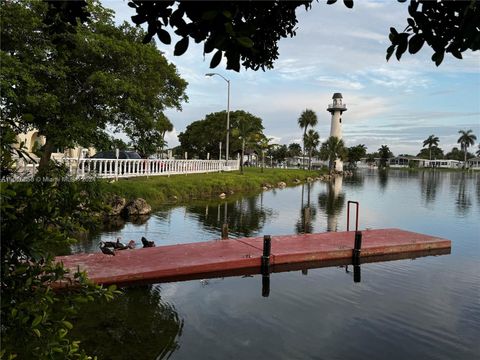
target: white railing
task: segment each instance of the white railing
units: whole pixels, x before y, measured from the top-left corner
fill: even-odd
[[[239,160],[178,160],[148,159],[81,159],[67,158],[63,160],[68,167],[71,175],[80,179],[92,176],[104,178],[121,178],[145,176],[155,176],[181,174],[189,174],[239,170]]]
[[[346,110],[346,104],[329,104],[328,107],[328,109],[333,109]]]

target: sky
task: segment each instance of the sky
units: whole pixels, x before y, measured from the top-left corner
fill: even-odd
[[[178,145],[177,135],[194,121],[203,119],[207,114],[227,109],[227,83],[218,76],[205,77],[205,73],[216,72],[231,80],[230,110],[244,110],[262,118],[266,136],[278,144],[300,143],[302,134],[297,122],[301,112],[307,108],[316,111],[318,118],[317,130],[323,142],[329,137],[331,115],[326,109],[336,91],[342,93],[348,111],[342,115],[343,138],[347,146],[365,144],[370,152],[377,151],[381,145],[387,144],[395,155],[402,154],[417,155],[427,137],[433,134],[441,139],[439,145],[446,152],[457,145],[458,131],[472,129],[480,141],[480,52],[465,52],[461,61],[448,54],[438,68],[430,59],[433,52],[426,44],[415,56],[405,52],[400,62],[393,55],[388,63],[384,57],[389,44],[388,36],[391,25],[400,30],[405,28],[408,15],[407,4],[391,1],[356,0],[353,9],[346,8],[341,1],[329,6],[324,1],[314,2],[308,12],[302,6],[297,9],[298,22],[297,36],[279,41],[279,56],[272,70],[256,71],[242,69],[238,72],[227,70],[225,60],[215,69],[208,68],[212,53],[203,57],[203,44],[196,45],[191,41],[187,52],[179,57],[173,55],[174,43],[179,40],[172,32],[172,45],[156,44],[168,60],[175,64],[181,77],[188,81],[187,94],[190,100],[182,105],[182,111],[169,110],[165,113],[174,125],[174,131],[166,136],[169,148]],[[117,23],[128,21],[135,12],[124,0],[102,0],[103,6],[115,10]]]

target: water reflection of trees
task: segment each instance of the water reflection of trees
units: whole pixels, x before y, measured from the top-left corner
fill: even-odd
[[[337,231],[338,216],[342,211],[344,207],[345,203],[345,196],[342,190],[342,183],[343,179],[341,177],[337,177],[331,182],[327,184],[327,188],[325,192],[320,193],[318,196],[318,203],[320,208],[326,213],[327,217],[327,231]]]
[[[420,178],[420,183],[421,195],[423,199],[424,199],[426,203],[430,203],[434,202],[437,194],[437,189],[440,184],[441,180],[441,174],[436,171],[423,171]]]
[[[124,293],[113,301],[108,303],[104,302],[85,305],[77,321],[72,334],[72,338],[81,340],[83,348],[90,354],[95,355],[100,359],[161,359],[169,357],[179,346],[178,339],[181,335],[183,326],[183,320],[179,318],[177,313],[173,306],[162,301],[158,286],[149,286],[125,288]]]
[[[351,188],[361,188],[364,186],[365,178],[365,172],[363,171],[354,171],[352,176],[344,178],[343,180],[345,184],[345,185]]]
[[[239,236],[248,237],[259,231],[264,225],[267,218],[273,214],[272,209],[264,208],[262,202],[258,200],[263,194],[259,195],[240,199],[232,202],[216,203],[212,203],[200,206],[189,206],[187,209],[188,212],[196,214],[199,221],[206,227],[215,230],[220,230],[226,219],[230,233]]]
[[[476,179],[477,179],[476,183],[476,187],[477,203],[479,207],[480,205],[480,176],[477,176]]]
[[[458,185],[457,183],[458,188],[456,202],[456,206],[458,213],[462,215],[466,215],[470,209],[472,205],[471,195],[468,191],[466,177],[467,176],[465,173],[461,173],[458,179]]]
[[[380,189],[383,191],[385,190],[388,183],[388,170],[384,169],[378,169],[378,181]]]
[[[306,184],[302,184],[301,198],[300,217],[295,225],[295,230],[297,234],[309,233],[313,233],[313,223],[316,218],[317,211],[316,207],[311,205],[311,194],[312,186],[311,182]],[[304,201],[306,196],[306,202]]]

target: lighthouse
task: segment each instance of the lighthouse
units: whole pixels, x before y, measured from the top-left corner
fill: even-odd
[[[330,137],[335,137],[342,140],[342,115],[344,111],[347,111],[346,104],[343,104],[342,100],[343,98],[341,93],[334,93],[332,98],[334,103],[328,105],[327,111],[331,112],[331,126]],[[335,161],[334,169],[337,171],[343,171],[343,163],[338,157]]]

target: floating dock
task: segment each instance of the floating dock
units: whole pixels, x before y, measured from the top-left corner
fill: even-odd
[[[148,283],[165,282],[247,274],[260,273],[263,251],[263,237],[220,240],[117,251],[115,256],[100,253],[80,254],[57,257],[56,261],[73,271],[77,270],[86,271],[88,276],[93,282],[106,285],[111,284],[129,285],[137,283]],[[351,264],[354,244],[355,231],[297,235],[271,236],[271,253],[269,259],[269,271],[276,272],[307,268]],[[360,262],[363,263],[450,253],[451,241],[444,239],[398,229],[363,230]]]

